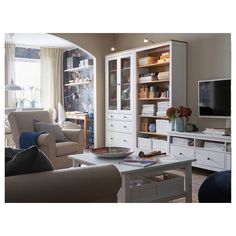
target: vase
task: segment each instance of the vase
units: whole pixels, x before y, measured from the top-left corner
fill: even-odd
[[[171,120],[170,121],[170,130],[173,131],[175,130],[175,119]]]
[[[187,131],[187,126],[189,119],[188,117],[183,117],[184,131]]]
[[[154,124],[149,124],[149,132],[154,132],[152,133],[156,132],[156,125]]]
[[[182,117],[179,117],[175,119],[175,131],[180,132],[184,132],[184,122]]]

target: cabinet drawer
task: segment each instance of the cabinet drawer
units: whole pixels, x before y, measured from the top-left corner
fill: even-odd
[[[180,155],[184,155],[189,157],[193,157],[194,159],[194,150],[195,149],[191,148],[176,146],[172,144],[170,146],[170,153],[171,155],[175,155],[179,156]]]
[[[132,140],[132,136],[131,134],[127,134],[112,132],[106,132],[106,146],[110,146],[125,147],[132,148],[133,146]]]
[[[124,122],[120,121],[108,120],[106,125],[106,129],[110,131],[121,132],[128,133],[132,133],[132,123],[130,122]]]
[[[132,115],[128,114],[120,114],[108,113],[107,115],[107,119],[110,120],[115,120],[128,121],[132,121]]]
[[[218,168],[224,169],[225,155],[224,153],[210,152],[212,151],[197,150],[196,153],[196,160],[197,158],[196,164],[208,166]]]

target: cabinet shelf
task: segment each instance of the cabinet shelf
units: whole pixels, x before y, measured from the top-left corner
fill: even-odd
[[[156,101],[165,101],[170,99],[168,98],[138,98],[138,100],[143,101],[153,100]]]
[[[139,115],[140,118],[150,118],[163,119],[168,119],[166,120],[170,119],[166,116],[153,116],[143,115]]]
[[[81,85],[92,84],[94,83],[90,81],[87,81],[83,82],[73,83],[65,84],[65,86],[76,86]]]
[[[122,70],[130,70],[130,67],[124,67],[122,68],[120,69]]]
[[[142,82],[138,82],[138,84],[150,84],[163,83],[169,82],[169,80],[156,80],[158,81],[154,81]]]
[[[156,67],[166,66],[169,65],[169,62],[165,62],[161,63],[156,63],[150,64],[139,66],[137,67],[141,68]]]
[[[63,70],[66,72],[76,72],[86,70],[92,69],[93,67],[93,65],[89,65],[87,66],[79,67]]]
[[[166,137],[168,135],[166,134],[162,134],[154,132],[149,132],[139,131],[139,134],[142,134],[156,136],[162,136]]]

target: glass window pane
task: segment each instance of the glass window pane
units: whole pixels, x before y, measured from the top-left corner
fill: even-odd
[[[18,102],[24,100],[24,107],[34,107],[32,106],[40,107],[40,60],[16,60],[15,63],[15,83],[23,88],[23,91],[17,91],[16,95],[17,101]]]

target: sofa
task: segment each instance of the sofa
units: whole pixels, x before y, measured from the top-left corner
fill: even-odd
[[[117,202],[117,194],[121,186],[121,179],[120,174],[117,168],[109,163],[104,165],[100,165],[84,167],[71,168],[26,174],[5,177],[5,202],[8,203],[86,203],[113,202]]]

